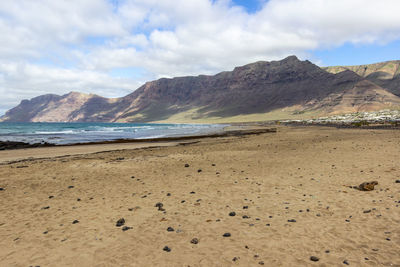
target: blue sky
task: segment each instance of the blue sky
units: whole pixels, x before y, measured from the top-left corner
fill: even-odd
[[[63,94],[73,91],[97,94],[108,97],[119,97],[130,93],[147,81],[165,77],[206,74],[213,74],[259,60],[278,60],[290,55],[296,55],[303,60],[307,59],[321,66],[366,64],[389,60],[399,59],[400,39],[400,1],[394,0],[210,0],[75,0],[64,1],[43,0],[0,1],[0,115],[23,100],[47,93]]]

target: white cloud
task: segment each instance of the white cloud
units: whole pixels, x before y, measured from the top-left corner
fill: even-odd
[[[229,0],[212,1],[208,0],[84,0],[55,1],[51,0],[15,0],[0,2],[0,111],[13,106],[22,99],[45,93],[66,93],[72,90],[96,93],[106,96],[121,96],[133,90],[146,79],[216,72],[231,69],[235,66],[258,60],[276,60],[291,54],[306,58],[312,49],[338,46],[346,42],[359,43],[383,43],[400,39],[400,0],[266,0],[259,12],[248,14],[244,8],[236,6]],[[142,68],[147,77],[117,78],[109,72],[116,68]]]

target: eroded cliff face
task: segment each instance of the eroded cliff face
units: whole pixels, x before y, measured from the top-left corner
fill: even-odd
[[[364,66],[320,68],[308,61],[300,61],[294,55],[279,61],[262,61],[235,68],[233,71],[222,72],[213,76],[205,75],[156,80],[145,84],[132,93],[124,97],[113,99],[109,99],[94,95],[83,94],[74,92],[62,96],[52,95],[46,95],[22,101],[20,105],[10,110],[2,117],[2,121],[57,121],[74,122],[78,121],[89,122],[138,122],[161,121],[166,120],[176,115],[191,111],[188,120],[206,119],[210,117],[217,118],[227,118],[244,115],[255,114],[263,114],[282,109],[290,110],[294,113],[312,111],[318,111],[323,114],[347,112],[357,110],[375,110],[379,108],[393,107],[399,105],[399,98],[393,91],[397,92],[396,81],[399,71],[398,66],[381,63],[373,67]],[[389,90],[379,83],[392,85]],[[373,79],[380,82],[376,84]]]

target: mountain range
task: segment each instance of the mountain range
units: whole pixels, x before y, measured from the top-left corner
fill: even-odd
[[[306,118],[353,112],[400,108],[400,61],[391,61],[367,65],[351,66],[319,67],[309,61],[302,61],[293,55],[280,61],[261,61],[238,67],[231,71],[222,72],[215,75],[205,75],[159,79],[145,84],[130,94],[120,98],[105,98],[98,95],[73,92],[61,96],[53,94],[42,95],[28,100],[24,100],[17,106],[7,111],[0,121],[23,122],[224,122]]]

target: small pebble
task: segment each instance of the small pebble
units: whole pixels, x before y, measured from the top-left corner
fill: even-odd
[[[231,212],[230,211],[229,216],[235,216],[237,214],[235,212]]]
[[[173,232],[174,230],[174,228],[170,227],[168,227],[167,230],[169,232]]]
[[[163,251],[170,252],[171,250],[172,249],[167,246],[166,245],[163,249]]]
[[[343,264],[348,265],[349,265],[349,263],[346,259],[345,261],[344,259]]]
[[[229,233],[225,233],[224,232],[223,237],[230,237],[232,235]]]
[[[125,220],[126,219],[122,218],[120,219],[116,222],[116,226],[119,227],[124,225],[125,224]]]
[[[199,243],[199,239],[198,238],[194,238],[189,242],[193,244],[198,244]]]
[[[257,264],[262,265],[264,265],[264,263],[265,262],[261,261]]]
[[[79,220],[75,220],[71,223],[74,224],[79,223]]]
[[[184,167],[186,167],[186,168],[190,166],[189,164],[185,164]]]
[[[69,189],[74,188],[74,186],[70,185],[72,186],[68,186]]]
[[[126,231],[134,228],[132,227],[124,226],[122,229],[122,231]]]
[[[400,180],[396,180],[395,183],[400,183]]]
[[[200,170],[199,168],[197,172],[199,173],[202,172],[201,168]]]
[[[296,220],[295,219],[292,219],[288,220],[288,222],[296,222]]]
[[[315,262],[319,261],[319,258],[315,256],[311,256],[310,259],[310,260]]]

